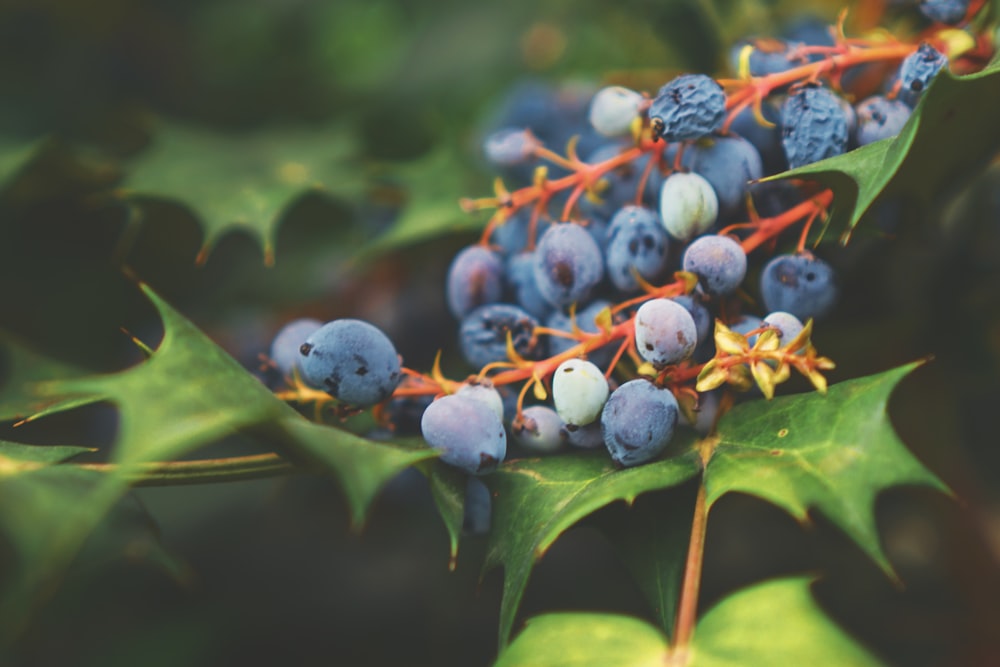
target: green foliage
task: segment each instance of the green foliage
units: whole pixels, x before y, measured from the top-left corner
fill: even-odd
[[[235,229],[243,229],[261,243],[266,263],[274,262],[274,237],[282,215],[297,198],[311,189],[353,200],[361,195],[363,183],[353,162],[357,151],[355,136],[348,127],[342,125],[319,128],[291,128],[262,130],[234,134],[174,124],[163,124],[155,133],[153,146],[140,155],[130,169],[122,186],[124,197],[140,206],[144,199],[164,199],[187,207],[196,214],[204,229],[204,240],[200,255],[202,261],[221,236]]]
[[[704,472],[709,507],[726,493],[737,491],[763,498],[786,510],[800,521],[807,521],[809,507],[817,508],[856,541],[888,574],[895,576],[880,544],[874,517],[874,504],[878,492],[896,485],[926,485],[946,492],[945,486],[906,449],[895,434],[885,409],[892,389],[916,366],[910,365],[875,375],[833,385],[825,396],[812,393],[777,398],[770,402],[756,401],[737,406],[720,420],[714,452]]]
[[[529,620],[525,629],[499,657],[495,667],[531,666],[536,667],[582,667],[596,665],[611,667],[652,667],[667,664],[683,667],[769,667],[775,665],[815,665],[819,667],[875,667],[881,663],[828,619],[811,597],[808,578],[799,577],[766,582],[736,593],[725,599],[707,613],[698,625],[692,646],[672,654],[666,638],[649,625],[636,619],[619,615],[577,613],[549,614]]]

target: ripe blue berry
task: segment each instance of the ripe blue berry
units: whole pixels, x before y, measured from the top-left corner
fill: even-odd
[[[465,248],[456,255],[449,268],[446,285],[447,302],[450,310],[455,317],[460,319],[479,306],[500,301],[503,294],[503,263],[498,255],[482,245],[473,245]]]
[[[720,129],[724,121],[726,97],[721,85],[709,76],[698,74],[689,74],[677,77],[662,87],[653,101],[648,112],[654,133],[668,142],[696,139]]]
[[[510,333],[515,351],[525,359],[538,359],[544,351],[535,336],[534,330],[538,325],[537,321],[521,308],[508,304],[490,304],[474,310],[463,319],[460,328],[460,345],[464,356],[471,365],[478,369],[492,362],[508,360],[507,338]]]
[[[862,146],[886,138],[896,136],[905,124],[911,113],[910,106],[899,100],[890,100],[882,96],[873,96],[858,104],[856,110],[858,123],[856,130],[856,138],[858,145]]]
[[[421,420],[421,432],[428,445],[441,452],[441,460],[473,474],[490,473],[506,455],[506,432],[500,419],[486,403],[455,394],[436,399],[425,411]]]
[[[633,123],[640,115],[640,107],[643,101],[642,95],[632,90],[619,86],[609,86],[598,91],[593,98],[589,112],[589,119],[591,124],[597,132],[605,136],[612,137],[628,135]]]
[[[802,64],[800,60],[791,56],[800,44],[788,42],[782,39],[770,38],[754,38],[739,41],[731,48],[729,58],[730,66],[735,73],[739,73],[741,60],[747,47],[751,48],[748,59],[749,75],[759,77],[782,72]]]
[[[353,319],[340,319],[325,324],[308,337],[300,348],[300,366],[304,380],[311,385],[323,388],[334,397],[352,406],[367,407],[383,401],[391,395],[401,378],[401,366],[399,357],[392,343],[380,329],[366,322]]]
[[[310,318],[300,318],[288,323],[278,332],[273,340],[270,350],[270,357],[277,369],[283,377],[291,377],[294,369],[300,369],[299,363],[301,358],[299,350],[308,337],[322,326],[322,321]]]
[[[553,307],[542,295],[538,288],[534,273],[535,251],[513,254],[508,257],[506,264],[506,277],[515,302],[531,315],[541,320],[545,318],[553,311]]]
[[[648,301],[640,307],[635,316],[635,336],[636,348],[642,357],[658,369],[682,361],[692,354],[697,343],[697,327],[691,315],[684,306],[670,299],[661,298]]]
[[[715,235],[699,237],[687,247],[682,259],[683,270],[698,275],[700,286],[709,294],[715,296],[728,294],[736,290],[743,280],[747,267],[746,256],[739,243],[728,237]]]
[[[639,287],[635,273],[650,283],[659,278],[667,265],[668,238],[661,222],[653,212],[648,209],[630,205],[619,210],[612,219],[609,226],[606,253],[606,265],[608,277],[614,286],[624,292],[631,292]]]
[[[780,340],[781,346],[785,346],[793,340],[803,329],[803,323],[796,317],[790,313],[782,311],[775,311],[765,316],[763,322],[777,329],[778,335]]]
[[[841,154],[847,149],[848,135],[848,116],[839,99],[831,90],[811,84],[802,88],[787,98],[782,108],[782,142],[789,165],[792,169]]]
[[[534,271],[538,290],[547,301],[555,306],[567,306],[575,302],[585,301],[592,290],[603,279],[603,258],[600,247],[594,239],[582,226],[570,223],[563,223],[551,226],[540,239],[536,250]]]
[[[771,174],[786,170],[787,162],[781,143],[780,118],[780,111],[772,102],[765,100],[761,106],[761,117],[771,125],[760,123],[752,107],[745,108],[736,115],[730,127],[730,132],[747,140],[756,148],[761,158],[765,173]]]
[[[665,228],[670,235],[678,240],[687,241],[706,232],[717,220],[719,204],[717,196],[712,186],[704,177],[697,174],[675,172],[665,179],[661,188],[659,204],[661,218]]]
[[[605,445],[616,464],[627,467],[643,464],[659,456],[669,443],[677,423],[679,411],[677,401],[669,390],[660,388],[643,378],[626,382],[613,392],[605,405],[601,415],[601,425]]]
[[[765,267],[761,275],[761,294],[766,308],[770,311],[785,311],[802,320],[810,318],[820,318],[831,310],[836,300],[837,292],[832,268],[824,261],[808,253],[790,255],[780,255],[773,258]]]
[[[708,337],[712,330],[713,322],[710,312],[700,301],[689,295],[682,295],[671,299],[685,308],[692,317],[696,327],[697,342],[700,343]]]

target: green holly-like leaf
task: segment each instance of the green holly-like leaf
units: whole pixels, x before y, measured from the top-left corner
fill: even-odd
[[[721,419],[717,431],[718,441],[705,470],[706,497],[709,508],[726,493],[737,491],[760,497],[786,510],[799,521],[807,522],[809,508],[817,508],[861,546],[891,577],[894,573],[880,545],[874,517],[874,502],[879,491],[903,484],[923,485],[946,491],[944,484],[912,456],[895,434],[885,409],[890,395],[896,384],[919,364],[911,364],[878,374],[832,385],[826,396],[810,393],[738,405]]]
[[[604,614],[570,613],[542,615],[528,621],[526,628],[499,657],[495,667],[659,667],[666,664],[681,667],[773,667],[777,665],[806,665],[818,667],[877,667],[880,662],[822,613],[811,597],[808,578],[796,577],[762,583],[731,595],[709,611],[697,625],[692,645],[685,650],[671,653],[666,637],[644,622],[627,616]]]
[[[499,636],[502,645],[509,638],[515,616],[533,565],[560,535],[584,517],[619,499],[630,505],[641,493],[676,486],[697,475],[701,468],[699,456],[692,447],[693,438],[685,433],[676,438],[665,459],[630,469],[616,470],[605,452],[599,452],[549,458],[518,460],[502,466],[486,480],[494,494],[492,527],[484,571],[501,564],[504,569],[503,599],[501,606]]]
[[[466,484],[466,474],[454,467],[439,461],[428,461],[420,467],[428,480],[434,501],[449,537],[450,554],[449,559],[449,569],[454,570],[456,566],[460,539],[463,527]]]
[[[461,210],[456,193],[476,192],[476,179],[469,179],[470,169],[466,160],[457,148],[446,146],[413,163],[393,170],[392,174],[405,189],[407,200],[398,219],[384,234],[359,250],[355,256],[358,262],[366,261],[386,252],[448,234],[482,229],[485,223],[483,216],[466,213]]]
[[[123,184],[122,196],[131,202],[140,203],[145,199],[168,199],[187,206],[196,214],[204,227],[204,239],[199,258],[202,262],[220,237],[235,229],[243,229],[259,241],[267,264],[273,261],[275,234],[283,212],[306,191],[314,190],[350,198],[356,198],[363,190],[363,181],[351,161],[356,151],[355,135],[346,127],[272,129],[236,134],[179,125],[163,125],[156,134],[154,145],[143,154],[132,167]]]
[[[1000,57],[978,73],[956,77],[944,69],[935,77],[898,136],[861,147],[848,153],[785,172],[771,178],[804,178],[822,183],[834,190],[834,201],[831,212],[831,227],[850,232],[881,194],[913,197],[926,205],[944,190],[961,182],[961,178],[979,169],[1000,150],[1000,124],[995,123],[995,111],[1000,105]]]

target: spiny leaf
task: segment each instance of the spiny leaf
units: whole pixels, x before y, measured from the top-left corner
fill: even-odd
[[[440,461],[428,461],[419,467],[429,481],[432,496],[449,537],[449,569],[454,570],[456,566],[460,539],[463,526],[466,485],[465,475],[457,469]]]
[[[800,521],[807,522],[809,507],[817,508],[859,544],[891,577],[895,575],[880,545],[873,511],[877,493],[895,485],[918,484],[946,491],[944,484],[912,456],[895,434],[885,409],[890,395],[897,383],[919,364],[912,364],[874,375],[833,385],[825,396],[813,392],[766,401],[754,401],[737,406],[720,420],[717,433],[719,439],[704,473],[709,507],[728,492],[739,491],[763,498],[786,510]]]
[[[221,236],[235,229],[244,229],[260,243],[267,263],[273,262],[275,234],[283,212],[298,198],[310,189],[354,199],[361,193],[363,184],[356,165],[350,164],[356,150],[354,133],[346,126],[319,128],[288,128],[233,134],[174,124],[163,124],[155,136],[155,144],[136,161],[123,184],[123,195],[127,201],[140,204],[144,198],[169,199],[189,207],[201,221],[205,234],[199,258],[203,260]]]
[[[502,466],[486,480],[494,493],[493,523],[484,570],[500,565],[504,568],[503,600],[501,606],[499,637],[502,645],[509,637],[516,613],[533,565],[561,534],[587,515],[615,501],[622,500],[629,504],[642,493],[676,486],[695,476],[700,471],[700,459],[692,447],[693,437],[686,433],[678,435],[664,459],[634,468],[615,470],[605,451],[551,458],[518,460]]]
[[[565,613],[543,615],[529,620],[525,629],[499,657],[495,667],[531,666],[537,667],[661,667],[668,664],[677,667],[773,667],[779,665],[806,665],[818,667],[879,667],[880,662],[822,613],[812,598],[807,577],[795,577],[762,583],[735,593],[710,610],[698,624],[691,647],[672,654],[666,638],[653,627],[635,618],[611,614]],[[774,619],[782,619],[777,628]]]
[[[911,196],[926,204],[947,188],[958,183],[962,177],[979,169],[1000,150],[1000,125],[995,122],[996,109],[1000,106],[1000,57],[979,72],[964,76],[955,76],[943,69],[934,79],[898,136],[861,147],[848,153],[785,172],[772,178],[804,178],[817,181],[833,189],[835,195],[831,215],[833,228],[850,232],[881,194]]]

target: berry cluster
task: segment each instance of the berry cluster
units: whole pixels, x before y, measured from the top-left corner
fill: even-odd
[[[280,372],[296,381],[288,397],[304,401],[326,392],[347,408],[377,407],[375,414],[398,433],[416,429],[444,461],[477,476],[492,471],[507,455],[508,435],[522,449],[545,454],[564,448],[605,447],[615,464],[634,467],[661,455],[680,422],[706,432],[732,396],[713,391],[724,386],[770,397],[795,369],[824,392],[823,371],[834,366],[811,345],[812,322],[828,315],[837,303],[837,279],[831,266],[806,248],[813,222],[825,215],[833,194],[801,181],[762,181],[767,176],[812,163],[897,134],[941,68],[970,69],[984,56],[974,46],[958,52],[942,35],[947,26],[970,18],[968,2],[923,2],[919,8],[935,23],[912,44],[881,35],[871,40],[845,37],[842,21],[821,31],[803,24],[784,39],[747,39],[732,48],[733,77],[717,80],[702,74],[683,74],[665,83],[654,96],[613,85],[587,95],[530,85],[516,91],[483,146],[485,157],[499,173],[493,197],[461,202],[466,211],[494,210],[480,241],[461,250],[450,265],[445,289],[447,304],[459,325],[461,351],[473,374],[464,383],[446,379],[437,365],[429,375],[402,367],[392,343],[373,326],[354,320],[292,322],[276,337],[271,354]],[[889,72],[873,89],[863,71],[874,64]],[[748,259],[761,262],[759,285],[747,288]],[[758,318],[749,293],[757,288],[763,313]],[[565,155],[550,147],[566,145]]]

